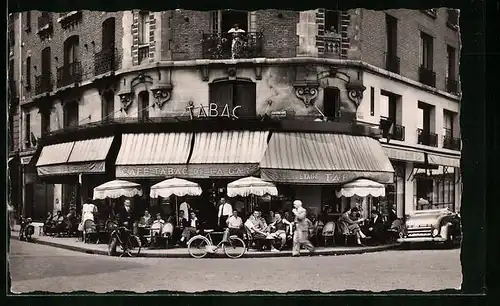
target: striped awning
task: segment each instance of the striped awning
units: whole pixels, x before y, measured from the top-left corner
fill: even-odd
[[[428,163],[432,165],[444,166],[451,167],[460,168],[460,156],[451,156],[447,155],[435,154],[428,153]]]
[[[369,179],[381,183],[392,183],[394,170],[380,143],[371,137],[338,134],[316,133],[273,133],[266,152],[260,164],[262,179],[276,182],[298,184],[343,184],[361,178]]]
[[[187,176],[187,164],[193,136],[193,133],[142,133],[138,134],[126,134],[122,135],[122,141],[116,162],[116,178],[147,178],[160,177],[164,178],[173,177],[183,177]]]
[[[193,178],[224,177],[243,177],[252,175],[257,171],[261,160],[267,147],[267,142],[270,131],[222,131],[224,132],[200,133],[196,133],[192,154],[189,163],[189,176]]]
[[[72,142],[68,142],[51,145],[44,147],[36,164],[38,174],[41,176],[78,174],[89,173],[105,173],[105,162],[114,137],[103,137]]]

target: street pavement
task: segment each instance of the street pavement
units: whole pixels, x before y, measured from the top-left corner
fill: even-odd
[[[15,293],[39,291],[59,293],[66,293],[74,291],[87,291],[101,293],[111,292],[115,290],[143,293],[150,291],[162,290],[188,292],[199,292],[211,290],[233,292],[258,290],[271,291],[282,293],[303,290],[326,292],[349,290],[359,290],[377,292],[401,289],[427,291],[460,288],[461,280],[460,249],[427,249],[395,250],[355,255],[331,256],[304,256],[297,258],[248,258],[234,259],[148,258],[122,258],[82,253],[36,244],[11,240],[9,259],[11,282],[11,291]]]

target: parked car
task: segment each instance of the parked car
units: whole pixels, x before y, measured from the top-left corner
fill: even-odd
[[[460,243],[461,237],[461,220],[459,214],[458,214],[446,208],[444,209],[439,209],[415,211],[415,212],[407,217],[403,232],[398,240],[401,243],[424,242],[447,243],[445,244],[453,245],[456,243]]]

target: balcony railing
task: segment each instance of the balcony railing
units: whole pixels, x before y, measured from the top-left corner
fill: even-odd
[[[81,62],[72,62],[74,63],[67,64],[57,69],[57,86],[58,88],[69,85],[74,83],[79,82],[82,80],[82,69]]]
[[[324,54],[329,57],[339,57],[341,54],[341,35],[336,33],[325,33],[324,38]]]
[[[405,140],[405,127],[401,125],[393,124],[394,120],[389,118],[381,118],[379,127],[382,131],[382,134],[384,138],[388,138],[396,140],[403,141]]]
[[[449,135],[445,135],[443,138],[443,148],[460,151],[461,147],[461,143],[459,138],[456,138]]]
[[[436,85],[436,73],[432,70],[421,66],[419,72],[419,81],[424,84],[430,86],[435,87]]]
[[[211,34],[203,33],[202,42],[203,45],[202,50],[204,59],[226,59],[251,58],[262,57],[262,47],[263,33],[259,32],[254,33],[250,32],[248,33],[239,33],[238,38],[233,38],[232,33],[215,33]]]
[[[116,64],[115,53],[116,55],[115,49],[106,49],[99,52],[94,55],[94,75],[100,75],[105,73],[108,72],[116,70]]]
[[[446,90],[448,93],[457,94],[459,93],[458,82],[459,81],[451,78],[446,78]]]
[[[399,74],[400,72],[400,58],[397,56],[387,53],[386,54],[386,69],[391,72]]]
[[[53,84],[52,77],[51,73],[46,73],[35,77],[35,94],[38,95],[43,93],[52,91],[53,87]]]
[[[140,65],[144,60],[145,60],[149,58],[149,45],[143,45],[145,46],[140,46],[138,49],[138,61]]]
[[[428,146],[437,147],[437,142],[438,138],[436,133],[428,132],[430,131],[425,131],[422,129],[417,129],[418,143],[419,144],[427,145]]]

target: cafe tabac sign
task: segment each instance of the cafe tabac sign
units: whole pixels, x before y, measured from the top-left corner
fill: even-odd
[[[116,165],[116,178],[151,178],[160,177],[201,178],[226,177],[241,177],[253,175],[258,169],[258,164],[192,164],[188,165]]]
[[[232,107],[227,104],[220,106],[215,103],[211,103],[207,106],[201,105],[196,108],[192,100],[186,108],[189,113],[191,120],[195,119],[208,118],[224,118],[239,119],[238,115],[238,111],[242,106],[236,106]]]

